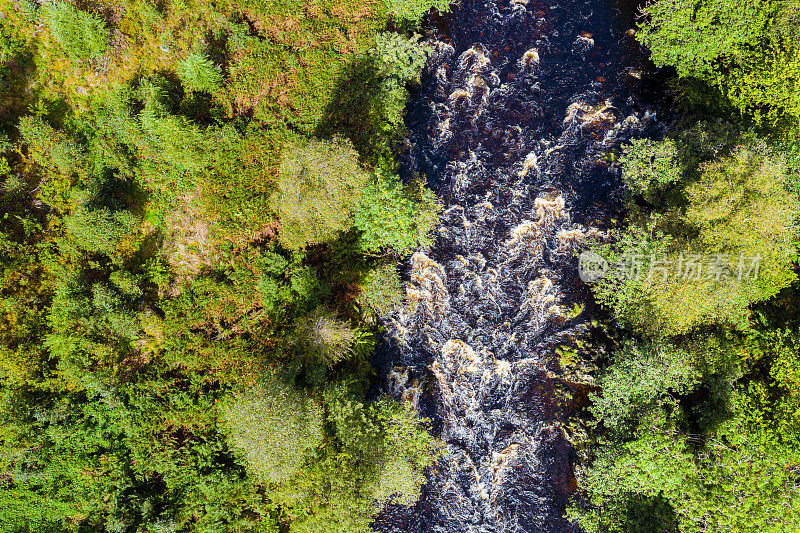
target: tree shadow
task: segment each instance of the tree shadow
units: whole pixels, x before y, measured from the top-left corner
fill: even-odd
[[[382,98],[381,80],[377,74],[374,63],[365,53],[354,57],[344,68],[333,92],[330,100],[324,111],[322,119],[314,133],[317,137],[326,138],[338,135],[348,138],[365,161],[374,166],[384,161],[391,160],[393,154],[400,145],[402,138],[401,132],[382,118],[386,115]]]

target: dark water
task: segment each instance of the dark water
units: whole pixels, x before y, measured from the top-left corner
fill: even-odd
[[[385,532],[564,532],[577,530],[563,518],[564,509],[576,486],[572,473],[573,451],[561,426],[570,409],[555,393],[560,371],[554,348],[586,330],[590,310],[573,316],[572,307],[590,301],[588,289],[578,280],[576,251],[605,238],[609,220],[621,208],[618,172],[602,161],[603,156],[629,138],[651,134],[657,129],[655,114],[642,99],[649,92],[639,50],[626,30],[631,17],[598,0],[558,2],[464,0],[448,15],[430,20],[427,41],[434,51],[406,116],[410,134],[403,172],[425,175],[446,206],[433,248],[413,254],[407,271],[408,306],[384,321],[388,335],[378,359],[388,392],[413,402],[422,414],[431,417],[447,449],[414,509],[392,507],[377,518],[375,529]]]

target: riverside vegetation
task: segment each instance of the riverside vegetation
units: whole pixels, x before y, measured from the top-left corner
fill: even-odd
[[[422,182],[401,183],[393,158],[403,138],[403,107],[429,52],[415,35],[424,12],[446,8],[446,0],[232,2],[127,0],[114,2],[0,0],[0,198],[3,220],[0,232],[0,523],[6,531],[277,531],[342,533],[367,531],[375,514],[388,504],[413,505],[440,446],[414,414],[388,398],[367,398],[376,328],[374,319],[404,299],[396,259],[428,241],[438,213],[437,200]],[[761,276],[756,280],[603,279],[592,286],[615,320],[605,328],[610,356],[584,343],[578,357],[563,358],[566,369],[587,368],[594,392],[581,426],[586,432],[579,496],[569,514],[588,532],[800,531],[800,332],[796,221],[800,205],[800,53],[798,0],[658,0],[647,5],[636,35],[658,66],[674,68],[675,118],[665,139],[636,141],[615,155],[628,193],[628,216],[615,241],[597,251],[613,260],[628,252],[676,258],[696,253],[761,256]]]
[[[4,531],[233,531],[366,532],[375,514],[389,502],[410,506],[418,499],[426,468],[437,458],[440,446],[415,414],[388,398],[367,399],[376,329],[374,317],[403,299],[396,259],[427,240],[440,211],[435,197],[421,182],[403,183],[395,176],[394,154],[403,136],[402,108],[429,52],[416,35],[419,18],[432,7],[447,8],[443,0],[234,2],[130,0],[111,2],[2,0],[0,7],[0,198],[3,220],[0,235],[0,522]]]
[[[583,490],[569,514],[588,532],[783,532],[800,530],[800,323],[797,312],[800,284],[797,279],[800,112],[800,3],[794,1],[699,0],[695,2],[657,0],[644,6],[636,33],[657,66],[675,69],[670,88],[674,97],[673,121],[663,140],[637,140],[610,157],[618,162],[628,198],[627,216],[614,241],[595,250],[612,262],[640,253],[647,263],[653,253],[674,263],[693,254],[728,257],[760,257],[758,278],[699,276],[606,277],[593,284],[594,294],[614,318],[604,350],[586,349],[583,357],[562,360],[594,387],[586,414],[572,429],[584,434],[579,482]]]

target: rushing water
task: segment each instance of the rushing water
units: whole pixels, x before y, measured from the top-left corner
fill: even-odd
[[[642,76],[634,42],[612,15],[611,7],[599,0],[572,0],[552,4],[536,0],[462,0],[447,17],[431,21],[426,42],[434,49],[406,118],[410,133],[404,173],[425,175],[446,206],[433,248],[412,255],[407,274],[408,307],[384,320],[388,335],[378,361],[385,374],[384,389],[415,404],[423,415],[432,416],[447,448],[415,509],[391,508],[376,520],[376,530],[388,532],[559,532],[576,530],[562,517],[567,500],[574,491],[571,448],[562,428],[564,410],[554,391],[560,370],[554,348],[587,329],[586,312],[573,317],[567,310],[588,300],[587,288],[577,279],[575,250],[605,238],[610,215],[620,206],[618,174],[601,159],[614,147],[655,127],[654,112],[641,102]]]

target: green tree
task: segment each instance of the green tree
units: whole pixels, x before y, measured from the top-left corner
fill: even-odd
[[[782,160],[768,152],[763,145],[737,148],[732,155],[701,165],[701,178],[685,187],[684,193],[688,201],[684,216],[674,210],[652,216],[649,221],[633,223],[617,244],[599,249],[612,263],[612,274],[594,285],[599,300],[612,308],[619,317],[639,330],[658,335],[682,334],[703,323],[720,323],[745,327],[750,304],[769,299],[791,283],[795,276],[791,266],[796,256],[794,223],[800,208],[797,199],[786,187],[786,169]],[[684,265],[690,257],[706,257],[700,267],[707,269],[688,277],[677,274],[676,265]],[[671,266],[671,271],[647,274],[647,264],[654,258]],[[645,262],[636,276],[619,276],[630,269],[631,259]],[[680,227],[680,232],[667,241],[658,236]],[[645,230],[643,224],[662,230]]]
[[[442,12],[448,11],[452,0],[387,0],[387,4],[395,15],[409,21],[419,21],[426,13],[432,9]]]
[[[354,224],[360,232],[360,248],[366,252],[375,253],[390,249],[404,255],[412,251],[419,245],[427,246],[431,244],[430,235],[437,223],[440,205],[435,195],[420,183],[412,183],[404,187],[397,178],[387,174],[379,173],[377,181],[366,186],[355,211]]]
[[[312,507],[314,511],[301,514],[291,525],[291,531],[314,533],[322,532],[367,533],[374,516],[390,502],[407,506],[415,504],[420,495],[425,469],[435,461],[441,451],[441,445],[426,432],[425,421],[418,420],[415,415],[394,401],[383,399],[368,405],[348,395],[345,388],[334,386],[326,390],[326,404],[329,412],[328,419],[334,429],[337,445],[335,449],[328,449],[300,476],[278,496],[296,509]]]
[[[418,83],[420,75],[430,51],[429,47],[419,42],[419,36],[408,38],[402,35],[390,33],[376,35],[375,47],[369,50],[368,54],[374,66],[375,73],[380,84],[380,92],[376,102],[380,107],[380,117],[385,124],[384,128],[398,128],[402,120],[403,109],[408,98],[407,84]]]
[[[126,210],[112,211],[107,208],[89,209],[85,206],[81,206],[63,220],[69,233],[81,247],[87,251],[109,255],[114,255],[122,241],[134,235],[139,225],[139,220],[134,214]]]
[[[622,180],[629,192],[634,195],[640,195],[652,203],[657,193],[666,186],[676,183],[681,180],[682,172],[678,162],[678,150],[674,140],[668,139],[658,142],[648,139],[634,139],[631,144],[625,147],[619,160],[622,170]]]
[[[405,291],[398,272],[398,266],[394,261],[383,263],[368,273],[364,280],[360,285],[361,291],[359,302],[363,308],[371,310],[381,317],[387,316],[397,307],[403,303],[405,296]]]
[[[353,215],[364,187],[369,179],[369,175],[359,164],[358,155],[348,141],[336,139],[330,141],[313,140],[305,142],[287,144],[283,150],[277,186],[279,190],[272,199],[273,208],[280,218],[279,242],[289,249],[294,250],[335,239],[340,233],[350,228],[353,222]]]
[[[345,321],[338,318],[324,309],[318,308],[306,316],[298,320],[293,331],[291,344],[300,359],[313,364],[324,364],[330,366],[354,356],[356,344],[364,338],[364,333],[360,332]]]
[[[597,420],[602,422],[612,435],[621,436],[631,435],[638,426],[639,420],[668,405],[675,407],[677,403],[673,395],[685,395],[697,385],[698,374],[693,367],[691,358],[688,353],[669,344],[650,342],[641,344],[629,342],[614,354],[613,363],[600,377],[597,382],[602,391],[601,395],[590,395],[593,404],[590,410]]]
[[[178,74],[184,86],[194,91],[200,91],[212,93],[220,89],[223,81],[221,68],[208,59],[203,55],[196,52],[191,52],[178,65]]]
[[[794,37],[788,37],[795,32],[788,29],[797,12],[796,1],[703,0],[689,3],[678,0],[660,0],[647,5],[637,39],[650,49],[654,62],[660,66],[675,66],[681,76],[698,78],[718,87],[738,108],[754,117],[762,126],[782,128],[788,135],[793,136],[800,117],[800,99],[797,94],[800,83],[800,57]]]
[[[594,463],[585,484],[594,508],[584,512],[572,510],[572,514],[588,532],[623,532],[634,531],[657,532],[670,529],[688,533],[698,531],[755,533],[759,531],[778,532],[796,529],[800,524],[800,493],[796,487],[798,450],[763,443],[758,435],[746,433],[743,427],[734,421],[716,434],[708,436],[696,456],[689,437],[671,428],[657,424],[643,427],[636,439],[620,446],[605,446]]]
[[[255,387],[235,393],[221,404],[222,424],[228,436],[228,441],[234,449],[243,455],[245,463],[250,471],[260,482],[268,484],[279,484],[297,474],[310,453],[323,441],[323,415],[321,407],[303,393],[284,383],[273,373],[267,373]]]
[[[93,59],[107,51],[110,35],[104,21],[93,14],[76,8],[63,0],[44,3],[41,9],[42,19],[48,27],[54,40],[72,60],[88,60]]]

